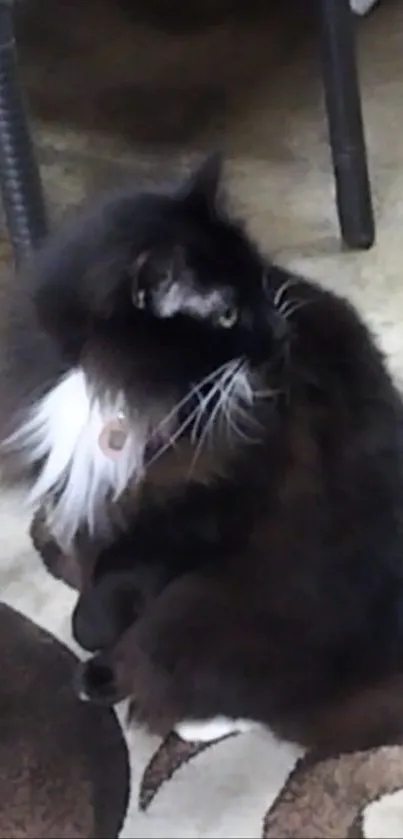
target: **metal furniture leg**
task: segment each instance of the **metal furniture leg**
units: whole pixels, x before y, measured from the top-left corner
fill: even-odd
[[[13,0],[0,0],[0,188],[8,230],[12,245],[16,262],[21,263],[41,241],[47,233],[46,213],[39,170],[35,154],[22,92],[20,86],[13,25]]]
[[[321,16],[323,71],[331,150],[336,184],[336,197],[342,237],[348,248],[367,249],[373,245],[375,236],[374,219],[366,153],[356,55],[354,29],[354,16],[350,7],[350,0],[318,0]]]
[[[374,222],[361,108],[354,38],[354,23],[349,0],[318,0],[321,11],[323,70],[331,149],[336,183],[336,196],[342,235],[345,243],[352,248],[370,248],[374,241]],[[47,225],[42,187],[18,76],[18,68],[13,27],[13,0],[0,0],[0,187],[9,233],[17,262],[24,260],[46,235]]]

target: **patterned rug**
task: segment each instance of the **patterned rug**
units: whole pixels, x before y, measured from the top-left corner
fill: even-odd
[[[290,838],[403,837],[403,747],[398,745],[369,752],[339,755],[318,763],[289,744],[277,742],[264,730],[234,736],[209,744],[186,744],[173,734],[162,742],[140,730],[126,728],[124,704],[113,712],[78,702],[70,685],[78,658],[83,657],[71,638],[69,623],[75,596],[73,588],[49,573],[29,537],[27,520],[18,495],[0,496],[0,672],[0,836],[18,839],[58,836],[62,839],[83,839],[155,837],[198,839],[281,837]],[[44,559],[58,573],[56,554],[50,555],[45,544]]]

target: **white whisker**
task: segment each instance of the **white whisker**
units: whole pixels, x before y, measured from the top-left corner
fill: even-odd
[[[300,301],[290,300],[284,307],[280,312],[283,317],[288,320],[295,314],[295,312],[307,305],[311,301],[305,300]]]
[[[251,438],[237,425],[236,420],[236,409],[232,408],[232,409],[223,401],[222,407],[222,411],[227,423],[227,428],[231,428],[235,435],[241,438],[246,442],[252,442],[252,438]]]
[[[254,401],[254,393],[246,364],[238,358],[228,369],[228,373],[224,373],[217,384],[220,391],[220,397],[212,412],[198,445],[192,465],[196,462],[206,441],[210,442],[218,421],[225,421],[226,432],[232,431],[233,434],[249,443],[254,442],[253,438],[247,435],[244,430],[239,427],[236,421],[236,416],[240,417],[249,424],[255,423],[261,428],[255,417],[247,412],[242,406],[242,402],[252,405]]]
[[[238,360],[227,363],[227,368],[222,374],[215,388],[214,396],[220,390],[220,396],[210,415],[200,438],[189,470],[192,471],[202,450],[204,443],[209,439],[211,430],[213,428],[215,420],[220,411],[222,394],[222,388],[234,371],[235,367],[240,363]]]
[[[253,404],[253,390],[248,379],[246,369],[243,363],[235,372],[226,389],[222,403],[222,407],[227,423],[227,427],[230,426],[236,435],[249,443],[254,441],[237,425],[236,418],[238,415],[245,423],[250,424],[254,423],[260,426],[253,415],[242,408],[241,402],[244,401],[245,391],[247,395],[247,400],[250,405]],[[244,394],[241,393],[244,389]]]
[[[191,442],[195,443],[197,439],[197,435],[206,409],[211,402],[221,386],[218,380],[213,386],[209,392],[206,396],[199,395],[199,404],[195,421],[192,427],[191,434]]]
[[[198,411],[198,407],[196,407],[188,416],[181,425],[175,432],[173,435],[170,435],[169,439],[156,451],[152,457],[146,464],[147,469],[153,465],[169,448],[174,447],[176,442],[186,429],[192,422]]]
[[[250,426],[254,425],[256,429],[260,429],[262,432],[263,427],[259,420],[255,417],[253,413],[249,412],[243,408],[239,403],[235,402],[234,407],[233,405],[233,410],[236,414],[242,420]]]
[[[294,277],[292,277],[283,282],[282,284],[277,290],[274,296],[273,302],[274,308],[279,308],[286,292],[290,288],[294,286],[299,284],[300,280]]]
[[[206,384],[215,379],[220,372],[222,370],[228,365],[225,363],[208,375],[200,382],[195,384],[187,394],[179,401],[173,407],[152,432],[152,437],[158,436],[166,424],[178,414],[179,410],[185,406],[194,396],[199,394],[201,388]]]
[[[152,465],[170,448],[174,446],[183,433],[195,420],[197,421],[201,410],[201,406],[197,405],[180,426],[170,438],[161,445],[151,459],[146,464],[146,469]],[[200,397],[200,389],[206,384],[214,380],[223,371],[222,375],[226,375],[226,369],[228,366],[228,361],[204,378],[201,382],[194,386],[187,396],[176,405],[176,412],[187,403],[192,396],[197,395],[203,400],[202,407],[203,411],[208,403],[211,399],[216,391],[217,384],[214,384],[212,389],[206,397]]]
[[[232,365],[232,362],[226,362],[226,364],[219,368],[217,372],[223,371],[222,372],[217,381],[206,396],[200,396],[200,405],[197,419],[192,429],[191,438],[192,442],[195,442],[199,427],[206,409],[216,394],[220,391],[222,384],[222,378],[227,376],[229,365]]]
[[[240,368],[240,364],[238,364],[230,369],[229,374],[224,381],[221,382],[220,394],[217,406],[217,411],[215,415],[215,421],[222,424],[225,421],[226,429],[228,432],[228,425],[227,416],[229,412],[229,408],[228,403],[231,396],[231,391],[233,388],[236,381],[236,374]],[[210,442],[214,429],[214,424],[210,424],[209,429],[209,434]]]

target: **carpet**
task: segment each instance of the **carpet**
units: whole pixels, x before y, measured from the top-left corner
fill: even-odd
[[[347,837],[403,837],[403,745],[332,757],[319,762],[290,744],[277,741],[264,729],[225,738],[210,744],[185,743],[172,733],[164,742],[136,727],[127,728],[125,703],[110,711],[80,702],[73,693],[72,680],[78,659],[84,657],[70,635],[70,615],[76,597],[72,586],[49,573],[29,536],[29,523],[18,494],[2,494],[0,508],[0,837],[11,839],[34,839],[58,836],[62,839],[146,839],[150,837],[213,839],[286,837],[290,839],[343,839]],[[63,570],[54,551],[50,553],[45,544],[44,559],[60,577]],[[42,541],[36,531],[35,543]]]

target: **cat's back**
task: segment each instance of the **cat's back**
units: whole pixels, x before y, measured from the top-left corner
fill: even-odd
[[[306,303],[296,313],[290,351],[290,365],[286,406],[273,443],[269,440],[260,458],[256,457],[254,469],[267,502],[262,504],[263,512],[252,537],[271,574],[272,555],[279,557],[276,567],[276,578],[300,580],[308,573],[313,578],[316,573],[343,578],[346,568],[352,568],[358,579],[368,577],[372,566],[375,575],[390,574],[397,579],[403,578],[403,399],[388,370],[387,362],[364,320],[349,302],[302,279],[300,287],[293,290],[293,297]]]

